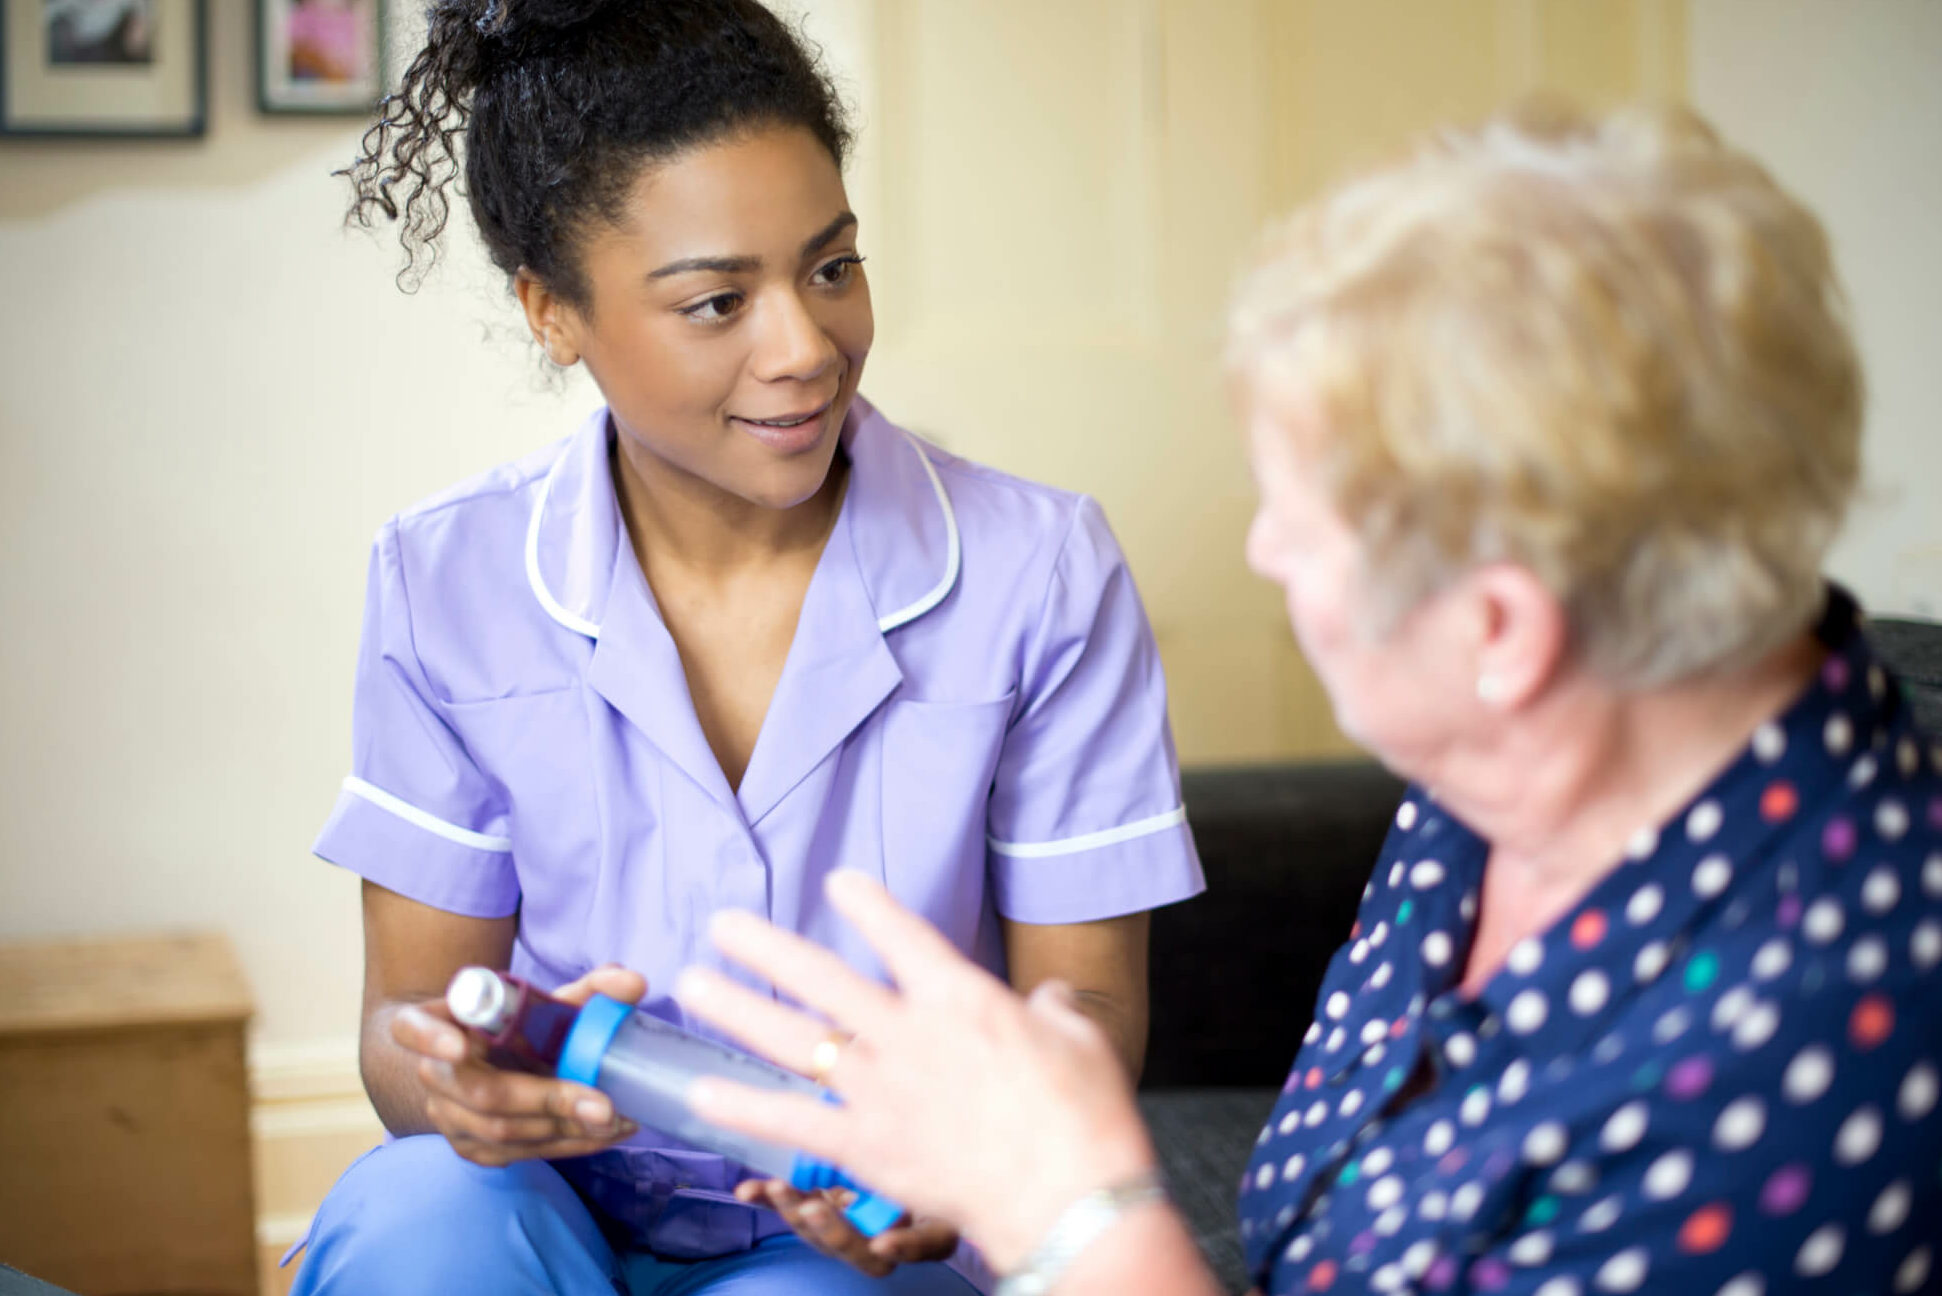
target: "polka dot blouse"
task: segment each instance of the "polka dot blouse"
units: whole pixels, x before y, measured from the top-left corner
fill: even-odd
[[[1520,943],[1475,1000],[1455,989],[1473,931],[1486,844],[1415,787],[1401,805],[1347,945],[1331,961],[1314,1022],[1240,1186],[1241,1229],[1255,1280],[1265,1292],[1510,1292],[1560,1296],[1647,1291],[1714,1296],[1942,1292],[1942,745],[1913,729],[1906,705],[1858,632],[1854,605],[1837,590],[1819,632],[1831,650],[1816,682],[1673,820],[1638,834],[1620,863],[1553,927]],[[1421,1065],[1434,1077],[1418,1099],[1392,1101]]]

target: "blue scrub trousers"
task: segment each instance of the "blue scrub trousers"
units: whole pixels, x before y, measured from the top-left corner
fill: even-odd
[[[314,1219],[292,1296],[422,1296],[427,1293],[463,1292],[473,1296],[775,1296],[808,1292],[836,1296],[975,1296],[974,1287],[941,1263],[902,1266],[884,1279],[873,1279],[785,1234],[766,1239],[751,1250],[707,1261],[663,1261],[641,1251],[615,1252],[587,1206],[555,1168],[542,1161],[519,1162],[505,1168],[482,1168],[459,1157],[441,1135],[420,1135],[379,1147],[355,1163],[334,1186]]]

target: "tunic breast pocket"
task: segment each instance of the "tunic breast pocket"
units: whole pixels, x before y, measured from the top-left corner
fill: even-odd
[[[1015,693],[993,701],[972,703],[901,701],[889,703],[882,727],[882,800],[885,883],[901,901],[939,927],[962,949],[971,949],[985,905],[987,813],[995,774],[1015,701]]]

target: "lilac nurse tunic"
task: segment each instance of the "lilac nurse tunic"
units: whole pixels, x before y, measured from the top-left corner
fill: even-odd
[[[747,909],[831,947],[876,976],[881,967],[821,901],[823,877],[839,867],[871,873],[985,967],[1004,972],[999,920],[1069,924],[1146,910],[1197,894],[1204,884],[1182,809],[1159,658],[1131,577],[1100,510],[1090,499],[1019,480],[956,458],[901,430],[859,398],[842,432],[852,469],[846,498],[806,594],[795,638],[740,788],[731,790],[698,725],[677,651],[634,557],[612,484],[608,414],[597,411],[572,438],[416,506],[384,525],[375,543],[354,697],[352,771],[314,851],[392,891],[455,914],[520,918],[511,970],[549,988],[612,960],[648,977],[647,1010],[696,1030],[668,995],[678,969],[693,962],[728,969],[705,940],[706,918],[725,907]],[[732,1202],[738,1168],[645,1131],[625,1148],[558,1167],[641,1245],[668,1256],[725,1255],[782,1228],[777,1217]]]

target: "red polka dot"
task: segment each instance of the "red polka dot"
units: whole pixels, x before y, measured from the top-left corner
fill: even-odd
[[[1307,1073],[1304,1082],[1307,1088],[1312,1089],[1319,1087],[1323,1081],[1324,1077],[1322,1070],[1318,1067],[1311,1067]]]
[[[1849,1029],[1851,1039],[1857,1048],[1867,1050],[1876,1047],[1888,1038],[1894,1028],[1894,1012],[1892,1004],[1884,995],[1870,994],[1860,1000],[1851,1014]]]
[[[1781,779],[1769,785],[1764,791],[1760,800],[1760,811],[1763,817],[1770,822],[1779,822],[1792,816],[1798,808],[1798,795],[1791,783]]]
[[[1358,918],[1352,926],[1349,934],[1351,940],[1358,938],[1361,934],[1362,926]]]
[[[1573,923],[1571,931],[1571,940],[1578,949],[1589,949],[1598,944],[1605,937],[1608,927],[1608,922],[1604,912],[1594,909],[1582,913]]]
[[[1726,1242],[1732,1231],[1732,1211],[1725,1203],[1714,1203],[1700,1209],[1687,1219],[1678,1234],[1677,1245],[1680,1251],[1690,1254],[1706,1254],[1717,1250]]]
[[[1307,1282],[1310,1291],[1326,1291],[1332,1287],[1337,1275],[1337,1266],[1333,1260],[1323,1260],[1310,1271]]]
[[[1407,1018],[1398,1018],[1391,1024],[1390,1033],[1391,1038],[1399,1039],[1406,1033],[1408,1026]]]

